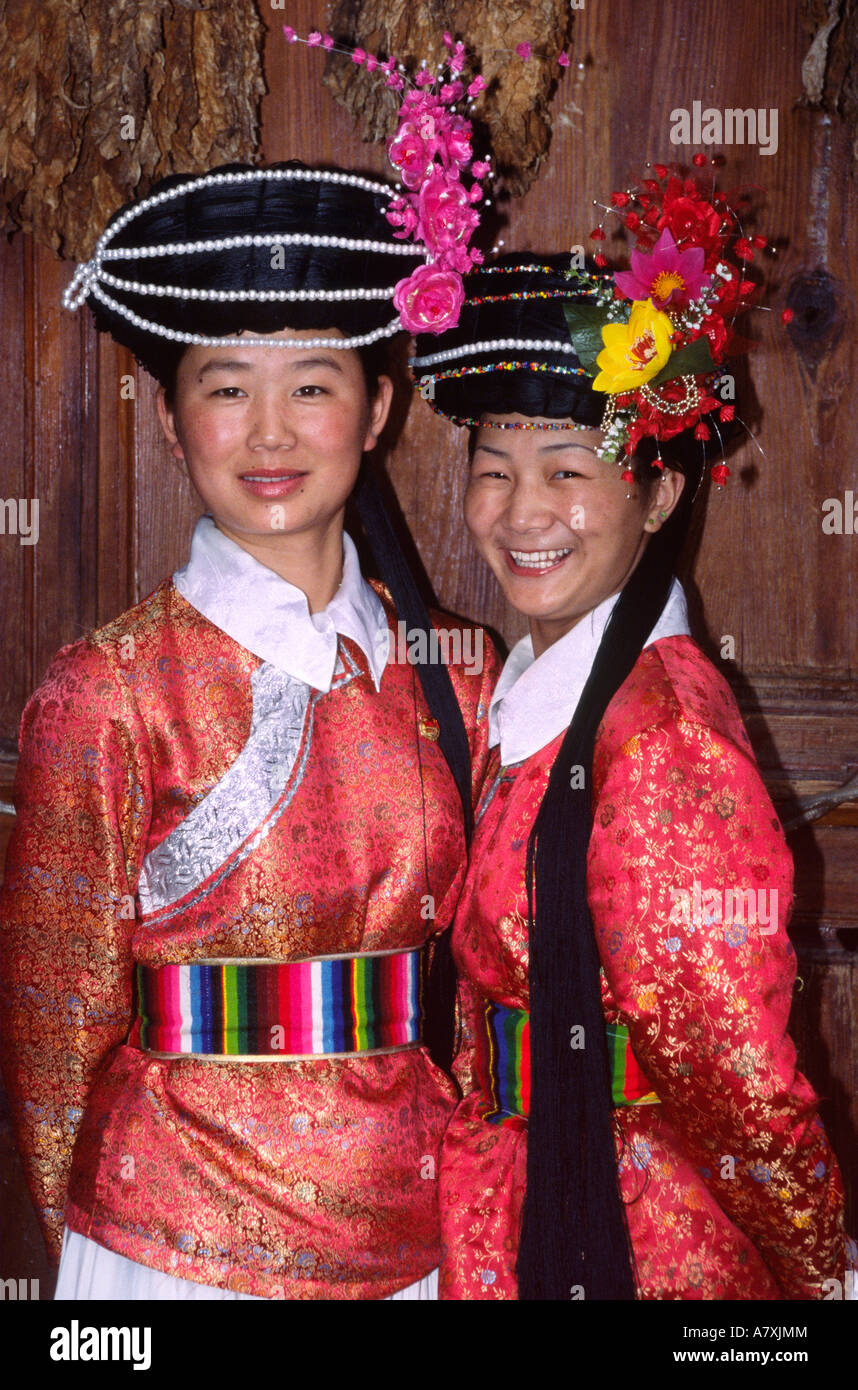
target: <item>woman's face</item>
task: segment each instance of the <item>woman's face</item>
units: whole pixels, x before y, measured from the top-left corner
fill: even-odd
[[[380,378],[378,396],[369,401],[359,354],[352,349],[256,347],[249,332],[247,347],[190,347],[180,361],[172,407],[159,392],[159,412],[173,455],[185,463],[192,483],[220,530],[252,553],[299,546],[305,550],[319,549],[341,533],[345,503],[355,484],[363,452],[374,447],[387,416],[392,390],[388,377]],[[273,336],[314,339],[342,337],[338,330],[285,330]]]
[[[621,590],[640,560],[649,536],[659,529],[678,500],[684,480],[667,469],[655,485],[627,484],[617,464],[601,460],[594,451],[603,437],[597,429],[579,430],[493,428],[486,422],[477,433],[465,499],[465,520],[480,552],[495,575],[510,603],[528,618],[536,656],[561,637],[605,599]],[[488,422],[549,424],[517,415],[485,417]]]

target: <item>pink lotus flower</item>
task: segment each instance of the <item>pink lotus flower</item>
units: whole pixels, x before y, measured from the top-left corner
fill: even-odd
[[[399,313],[403,328],[412,333],[428,332],[438,334],[457,325],[464,298],[464,289],[461,276],[453,271],[425,264],[395,286],[393,305]]]
[[[614,273],[614,283],[631,301],[645,301],[649,298],[660,311],[670,302],[677,308],[686,307],[692,301],[697,299],[703,289],[711,284],[711,278],[703,273],[705,254],[702,248],[679,251],[669,229],[665,227],[650,254],[633,249],[631,256],[632,271]]]

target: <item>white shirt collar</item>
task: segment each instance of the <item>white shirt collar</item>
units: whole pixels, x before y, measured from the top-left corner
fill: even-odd
[[[390,636],[383,604],[361,573],[356,548],[348,534],[343,534],[343,577],[337,591],[325,609],[311,615],[305,593],[260,562],[217,528],[209,515],[196,522],[188,563],[173,574],[173,581],[184,598],[217,627],[266,662],[321,691],[329,691],[337,664],[337,632],[355,641],[364,652],[377,690],[387,662]]]
[[[593,610],[566,634],[535,659],[531,636],[524,636],[512,649],[496,685],[489,707],[489,745],[501,744],[501,761],[506,767],[521,762],[543,748],[570,724],[589,674],[606,625],[619,596],[614,594]],[[663,637],[689,633],[687,607],[682,585],[676,579],[657,623],[644,645],[648,646]]]

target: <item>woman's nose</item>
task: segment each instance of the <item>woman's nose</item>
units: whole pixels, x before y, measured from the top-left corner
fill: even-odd
[[[510,529],[520,532],[544,529],[552,524],[553,514],[549,500],[541,487],[527,482],[520,482],[515,485],[507,505],[505,520]]]
[[[251,448],[256,448],[273,450],[293,447],[296,441],[296,433],[288,404],[280,392],[260,392],[253,400],[249,424],[248,443]]]

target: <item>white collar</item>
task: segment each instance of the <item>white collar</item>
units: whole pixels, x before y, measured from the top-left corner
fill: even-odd
[[[502,765],[508,766],[521,762],[543,748],[571,723],[607,623],[619,595],[612,595],[577,623],[570,631],[535,659],[531,636],[525,636],[514,646],[504,666],[490,702],[489,715],[489,746],[500,744]],[[666,604],[656,625],[644,645],[648,646],[663,637],[689,633],[687,606],[682,586],[675,578]]]
[[[188,563],[172,575],[177,590],[206,618],[256,656],[320,691],[329,691],[337,664],[337,632],[355,641],[364,652],[377,690],[388,659],[390,635],[383,604],[361,573],[356,548],[348,534],[343,533],[343,575],[338,590],[324,610],[311,615],[305,594],[254,557],[217,528],[211,516],[203,516],[196,524]]]

